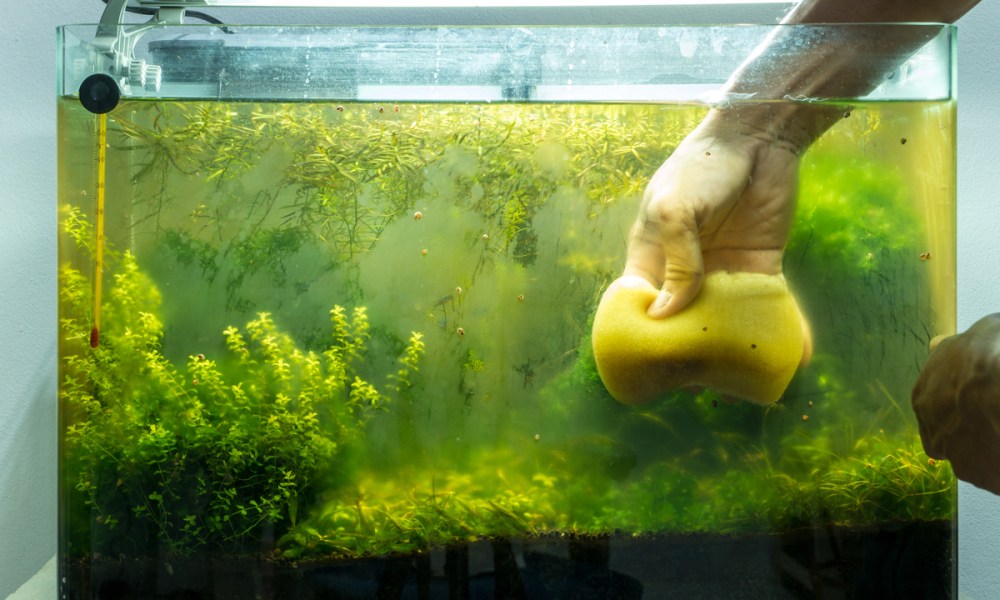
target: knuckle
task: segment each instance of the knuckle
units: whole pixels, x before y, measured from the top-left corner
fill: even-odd
[[[665,280],[675,282],[682,282],[689,283],[700,282],[704,276],[702,265],[686,259],[684,256],[671,257],[665,269]]]

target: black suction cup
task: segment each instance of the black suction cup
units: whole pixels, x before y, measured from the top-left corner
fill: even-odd
[[[101,114],[109,112],[116,107],[120,99],[120,90],[115,80],[109,75],[98,73],[89,76],[80,84],[79,95],[82,105],[89,111],[96,114]]]

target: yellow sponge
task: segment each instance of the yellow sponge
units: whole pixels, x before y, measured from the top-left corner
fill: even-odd
[[[733,273],[718,271],[707,274],[697,298],[680,312],[665,319],[651,319],[645,312],[657,296],[657,290],[641,277],[624,276],[612,283],[602,298],[593,323],[592,341],[598,372],[611,395],[622,403],[633,405],[645,403],[668,391],[687,386],[702,386],[763,405],[771,404],[780,398],[808,349],[804,322],[795,300],[782,276],[753,273]]]

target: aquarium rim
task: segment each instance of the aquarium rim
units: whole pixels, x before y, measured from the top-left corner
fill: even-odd
[[[79,97],[86,79],[100,73],[117,88],[122,100],[152,99],[230,101],[387,102],[501,102],[668,103],[714,104],[721,101],[786,101],[790,98],[725,98],[719,95],[729,77],[763,40],[776,31],[800,30],[788,53],[862,29],[878,28],[887,38],[920,28],[928,29],[929,41],[891,73],[868,96],[845,98],[794,98],[806,102],[944,101],[954,99],[956,27],[948,23],[903,23],[818,24],[590,25],[368,25],[162,24],[75,24],[58,27],[58,97]]]

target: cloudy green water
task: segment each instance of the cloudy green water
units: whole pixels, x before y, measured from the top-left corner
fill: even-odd
[[[603,391],[589,355],[589,322],[603,288],[621,272],[627,232],[647,179],[705,113],[700,106],[529,104],[314,104],[125,102],[109,115],[105,285],[100,348],[90,349],[84,334],[91,320],[95,118],[72,99],[61,99],[60,117],[61,405],[62,548],[67,555],[217,552],[287,557],[347,557],[418,551],[454,541],[493,535],[781,531],[806,526],[952,519],[954,493],[950,469],[923,456],[908,403],[909,391],[933,335],[950,332],[954,322],[954,104],[947,103],[860,104],[809,151],[802,161],[798,215],[784,270],[814,328],[815,358],[773,408],[719,402],[713,394],[678,393],[641,408],[620,407]]]

